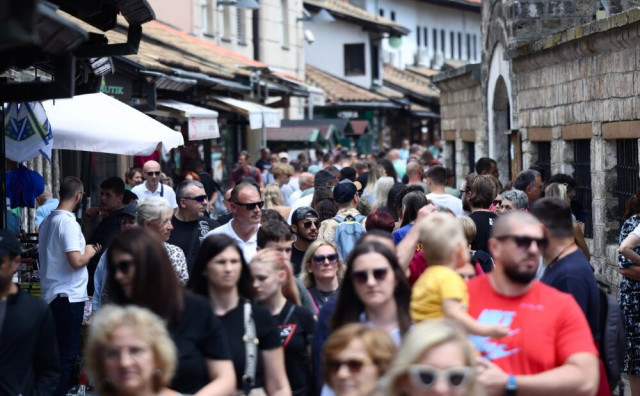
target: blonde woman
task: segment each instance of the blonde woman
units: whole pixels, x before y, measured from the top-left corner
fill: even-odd
[[[325,344],[323,351],[323,370],[325,382],[334,392],[336,396],[370,396],[382,394],[378,386],[378,380],[387,371],[396,350],[395,344],[389,335],[381,329],[376,329],[360,323],[353,323],[343,326],[332,333]]]
[[[388,207],[388,198],[389,191],[395,182],[392,177],[384,176],[379,179],[376,183],[374,189],[374,198],[372,206],[372,210],[384,209],[388,211],[396,209],[391,206],[394,204],[389,204],[391,207]]]
[[[377,182],[379,178],[386,176],[386,173],[383,166],[378,164],[373,166],[370,168],[366,186],[363,192],[362,196],[368,200],[370,204],[373,204],[374,198],[374,189]]]
[[[177,351],[161,319],[149,310],[134,306],[121,307],[113,305],[108,305],[100,310],[94,317],[90,326],[85,355],[85,360],[88,371],[95,384],[96,393],[102,396],[154,396],[159,394],[171,396],[180,394],[167,388],[175,372]]]
[[[266,186],[263,194],[264,196],[264,209],[271,209],[275,210],[285,219],[289,218],[291,208],[284,205],[282,195],[280,189],[277,184],[271,184]]]
[[[312,299],[317,314],[319,314],[321,308],[328,300],[336,297],[338,293],[341,281],[345,272],[345,267],[341,259],[336,245],[330,241],[318,239],[311,244],[307,250],[303,259],[300,277],[302,282],[307,289]]]
[[[481,394],[477,381],[476,359],[477,353],[461,328],[454,322],[447,320],[424,321],[415,325],[405,337],[387,373],[383,379],[385,396],[476,396]]]

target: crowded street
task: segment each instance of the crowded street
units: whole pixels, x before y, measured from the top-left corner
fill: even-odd
[[[504,0],[104,0],[89,3],[79,0],[0,0],[0,111],[4,138],[1,145],[0,194],[6,202],[0,211],[0,396],[640,396],[640,128],[637,98],[640,93],[640,10],[622,1],[543,2]]]

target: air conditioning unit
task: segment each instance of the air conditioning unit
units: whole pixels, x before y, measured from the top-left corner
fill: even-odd
[[[429,55],[429,51],[426,49],[418,49],[415,55],[414,61],[415,65],[430,68],[431,66],[431,59]]]
[[[436,52],[433,56],[431,60],[431,68],[439,71],[444,64],[444,55],[440,52]]]

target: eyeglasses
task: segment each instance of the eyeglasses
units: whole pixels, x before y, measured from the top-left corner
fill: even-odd
[[[134,260],[132,259],[130,260],[122,260],[118,262],[113,263],[112,268],[115,274],[118,271],[124,274],[128,274],[130,269],[133,265],[134,264]]]
[[[234,202],[233,203],[237,205],[244,206],[247,210],[252,211],[256,208],[256,206],[261,209],[264,205],[264,203],[263,201],[259,201],[259,202],[252,203],[248,203]]]
[[[303,225],[305,229],[309,229],[313,223],[313,226],[314,224],[316,228],[319,228],[320,224],[319,220],[312,221],[310,220],[305,220],[303,224]]]
[[[522,249],[529,249],[532,243],[532,242],[536,242],[539,249],[544,250],[548,244],[548,240],[545,238],[534,238],[526,236],[510,235],[504,235],[500,236],[493,237],[496,239],[502,241],[508,239],[513,239],[518,247]]]
[[[498,206],[502,205],[502,200],[493,200],[493,204],[494,206]]]
[[[366,365],[370,365],[374,363],[370,358],[357,359],[353,359],[341,360],[335,359],[331,359],[326,361],[326,365],[330,373],[333,374],[337,373],[343,365],[346,365],[348,369],[351,374],[358,374],[362,369]]]
[[[324,255],[317,254],[312,256],[312,258],[313,262],[317,265],[321,265],[325,263],[325,259],[329,261],[329,264],[333,265],[337,263],[338,259],[338,254],[334,254]]]
[[[202,203],[207,200],[207,196],[205,195],[199,195],[201,196],[191,197],[182,197],[182,199],[189,200],[197,201],[198,203]]]
[[[356,271],[352,272],[352,278],[355,282],[359,284],[363,284],[367,283],[369,279],[369,276],[371,273],[376,282],[382,281],[385,279],[388,273],[388,268],[379,268],[369,271]]]
[[[414,386],[424,389],[431,389],[440,379],[444,379],[449,387],[452,389],[457,389],[462,387],[467,384],[473,375],[473,369],[467,366],[448,368],[450,369],[441,370],[431,366],[414,364],[410,366],[408,371],[410,380]]]
[[[161,173],[161,171],[148,171],[150,172],[146,172],[146,175],[150,177],[157,176],[159,176]]]
[[[468,190],[459,190],[461,196],[462,195],[463,195],[467,193],[468,192],[470,191]]]

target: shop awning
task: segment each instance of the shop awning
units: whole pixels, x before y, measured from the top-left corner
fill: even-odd
[[[298,142],[308,142],[313,143],[317,142],[320,136],[321,138],[319,129],[310,127],[297,126],[285,126],[280,128],[267,128],[267,141],[275,141]]]
[[[182,134],[171,129],[143,113],[107,95],[100,93],[92,94],[80,95],[67,99],[48,100],[43,102],[52,131],[53,137],[53,148],[61,149],[108,153],[126,155],[149,155],[161,145],[164,153],[185,143]]]
[[[149,113],[152,114],[161,114],[188,121],[188,137],[190,141],[216,138],[220,137],[218,122],[218,112],[205,108],[174,100],[158,100],[156,103],[157,110]]]
[[[226,97],[215,97],[211,105],[222,108],[226,110],[238,113],[248,118],[250,127],[252,129],[259,129],[263,127],[272,128],[279,128],[281,125],[280,111],[272,108],[255,103]]]
[[[349,126],[345,131],[345,135],[354,135],[358,136],[362,135],[368,131],[369,129],[369,125],[368,121],[364,120],[355,120],[349,122]]]

